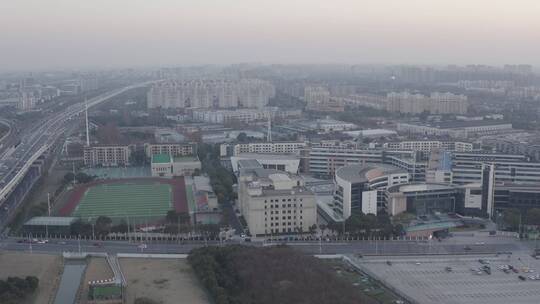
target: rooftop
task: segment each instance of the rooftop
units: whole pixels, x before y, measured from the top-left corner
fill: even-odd
[[[354,164],[355,165],[350,165],[339,168],[336,172],[336,176],[337,176],[352,183],[365,182],[369,180],[386,174],[399,173],[406,173],[406,171],[391,165],[383,164],[372,165],[368,165]]]
[[[471,127],[489,126],[494,125],[502,125],[511,124],[510,122],[499,120],[481,120],[477,121],[446,121],[427,124],[419,123],[415,123],[413,122],[408,124],[419,125],[436,128],[443,129],[457,129]]]
[[[27,226],[47,226],[45,225],[52,226],[70,226],[73,222],[77,220],[77,218],[75,217],[57,217],[41,216],[37,216],[39,217],[34,217],[27,221],[24,225]]]
[[[393,193],[400,192],[418,192],[427,191],[448,190],[455,189],[455,187],[451,185],[446,184],[432,183],[410,183],[408,184],[404,184],[394,185],[388,188],[388,191]]]
[[[175,157],[174,158],[174,162],[189,162],[198,161],[198,158],[195,156],[177,156]]]
[[[152,156],[152,163],[170,163],[171,161],[171,157],[167,154],[156,154]]]

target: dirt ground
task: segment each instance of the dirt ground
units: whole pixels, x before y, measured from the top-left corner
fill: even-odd
[[[149,298],[164,304],[176,304],[180,303],[201,304],[206,304],[211,303],[198,282],[191,268],[185,259],[150,259],[128,258],[119,260],[128,284],[127,291],[127,303],[132,304],[136,298],[143,297]]]
[[[113,278],[113,273],[108,264],[105,258],[92,257],[89,261],[85,272],[85,276],[83,280],[83,288],[81,293],[80,302],[82,304],[87,303],[89,286],[88,283],[89,281],[109,279]]]
[[[20,252],[14,253],[0,252],[0,279],[5,279],[10,276],[26,277],[31,275],[36,276],[39,280],[39,286],[35,295],[27,300],[26,303],[41,304],[47,304],[55,295],[60,279],[62,272],[62,260],[61,256],[55,255],[22,253]]]

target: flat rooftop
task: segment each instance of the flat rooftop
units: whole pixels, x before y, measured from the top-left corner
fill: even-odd
[[[508,121],[496,120],[480,120],[478,121],[447,121],[432,123],[406,122],[408,123],[406,124],[423,126],[436,128],[443,129],[457,129],[471,127],[489,126],[494,125],[501,125],[512,124]]]
[[[34,217],[27,221],[24,225],[27,226],[46,226],[44,225],[53,226],[70,226],[72,222],[73,223],[78,219],[75,217],[57,217],[41,216],[37,216],[39,217]]]
[[[191,162],[198,161],[198,158],[194,156],[177,156],[175,157],[174,158],[174,162]]]
[[[369,180],[386,174],[397,173],[406,173],[406,171],[391,165],[385,164],[368,165],[356,164],[348,165],[340,168],[336,171],[336,175],[343,179],[353,183],[361,182],[365,182]]]
[[[152,163],[170,163],[171,161],[171,157],[167,154],[156,154],[152,156]]]

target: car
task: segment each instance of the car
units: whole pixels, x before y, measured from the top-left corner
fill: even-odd
[[[387,265],[391,266],[392,264],[392,262],[388,260],[386,263],[387,263]]]
[[[62,245],[66,245],[67,243],[64,241],[60,241],[56,244]]]
[[[474,244],[479,245],[485,245],[485,242],[477,242]]]
[[[93,246],[97,247],[101,247],[99,248],[103,247],[103,244],[99,242],[95,242],[97,243],[93,243]]]
[[[469,251],[473,249],[469,246],[464,246],[464,248],[463,249],[467,251]]]
[[[251,238],[245,238],[244,241],[247,242],[251,242]]]
[[[523,281],[527,280],[526,279],[524,276],[520,275],[519,274],[518,278]]]

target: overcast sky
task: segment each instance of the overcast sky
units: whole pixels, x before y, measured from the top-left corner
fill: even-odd
[[[479,63],[498,65],[506,63],[528,63],[540,65],[540,0],[101,0],[0,0],[0,70],[91,67],[154,66],[214,63],[260,62],[265,63],[353,63],[456,64]]]

